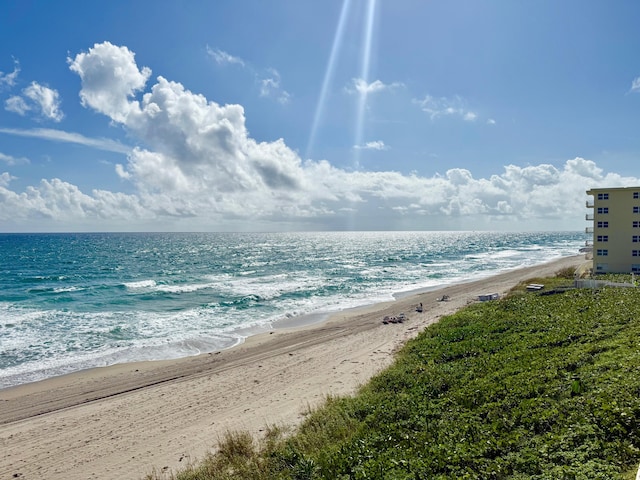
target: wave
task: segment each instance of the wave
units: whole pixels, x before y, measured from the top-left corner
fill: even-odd
[[[125,281],[124,286],[129,289],[142,289],[155,287],[157,285],[155,280],[149,279],[151,280],[145,280],[130,282],[126,282]]]
[[[120,347],[103,348],[88,352],[81,353],[70,351],[54,357],[23,362],[0,370],[0,389],[66,374],[81,370],[137,361],[145,361],[166,360],[187,357],[229,348],[243,341],[244,336],[221,333],[215,336],[206,337],[186,338],[170,342],[162,341],[142,341],[134,343],[124,348]]]
[[[239,341],[248,329],[264,329],[281,319],[307,315],[318,315],[389,300],[398,296],[456,282],[476,279],[502,271],[575,254],[585,239],[579,234],[530,235],[450,233],[375,233],[286,234],[262,234],[222,236],[188,235],[172,237],[135,235],[72,252],[75,258],[88,252],[89,257],[70,264],[44,261],[36,279],[31,264],[24,264],[22,281],[19,266],[0,263],[0,297],[0,337],[3,353],[0,357],[0,379],[10,374],[19,383],[97,365],[171,356],[183,356]],[[55,243],[65,237],[50,238],[55,251],[64,251]]]
[[[66,287],[54,288],[53,291],[55,293],[65,293],[83,291],[87,289],[85,287],[71,286],[70,287]]]

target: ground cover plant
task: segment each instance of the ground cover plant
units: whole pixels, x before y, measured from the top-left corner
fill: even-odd
[[[503,300],[472,305],[428,328],[403,348],[392,366],[377,376],[354,397],[329,399],[325,406],[311,413],[295,434],[287,437],[274,428],[261,445],[243,434],[229,435],[207,462],[179,474],[178,479],[278,478],[289,479],[598,479],[634,478],[640,456],[640,290],[633,288],[569,289],[554,288],[555,295],[527,292],[520,286]],[[541,279],[540,284],[559,286],[560,279]]]

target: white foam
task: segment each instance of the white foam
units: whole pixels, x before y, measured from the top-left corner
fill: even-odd
[[[63,293],[81,291],[86,289],[84,288],[75,286],[72,286],[68,287],[64,287],[52,289],[54,293]]]
[[[151,288],[156,286],[156,281],[151,279],[149,280],[144,280],[132,282],[125,282],[124,284],[127,288],[132,289]]]
[[[128,290],[125,295],[120,287],[114,294],[106,287],[106,302],[114,301],[115,310],[74,312],[72,304],[65,302],[65,310],[53,299],[44,310],[36,306],[24,307],[0,303],[0,336],[3,347],[18,359],[22,356],[23,365],[0,369],[0,387],[9,375],[18,383],[86,368],[130,361],[181,357],[224,348],[242,340],[248,331],[263,331],[280,319],[311,315],[319,315],[393,299],[396,293],[407,294],[441,285],[480,278],[505,270],[542,262],[577,252],[577,243],[558,248],[526,246],[502,250],[480,249],[464,257],[458,256],[447,262],[447,251],[436,251],[432,257],[422,235],[399,247],[394,234],[380,236],[388,241],[388,246],[355,236],[360,243],[345,245],[333,257],[326,252],[333,252],[332,235],[318,250],[318,257],[300,259],[294,256],[290,264],[254,261],[252,257],[239,269],[232,259],[222,270],[203,274],[184,271],[155,275],[152,270],[144,273],[141,280],[117,283]],[[55,293],[76,291],[78,287],[56,285]],[[397,255],[395,249],[412,249],[416,243],[416,253]],[[415,258],[415,263],[401,259],[399,264],[388,263],[387,258]],[[118,295],[125,298],[125,305],[118,307]],[[102,300],[100,289],[91,299]],[[163,291],[174,295],[147,295]]]
[[[170,285],[166,284],[156,285],[153,290],[158,291],[169,293],[186,293],[193,292],[201,290],[208,289],[215,287],[215,284],[210,283],[206,284],[178,284]]]
[[[85,369],[135,361],[146,361],[179,358],[215,351],[231,347],[242,341],[243,336],[232,332],[225,332],[220,329],[214,334],[204,334],[193,331],[173,331],[173,339],[164,332],[149,325],[145,333],[163,333],[163,335],[143,337],[122,342],[113,342],[90,350],[80,351],[59,350],[47,356],[42,356],[32,361],[27,361],[15,366],[0,369],[0,388],[21,384]],[[10,345],[5,345],[13,351],[27,348],[33,339],[29,334],[24,337],[14,337]],[[83,327],[75,328],[73,334],[80,337],[92,329],[86,323]],[[104,326],[101,331],[110,330]],[[181,319],[182,315],[175,318]],[[94,327],[93,332],[97,331]]]

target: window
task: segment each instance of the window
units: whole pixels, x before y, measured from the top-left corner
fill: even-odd
[[[606,221],[598,221],[597,223],[597,227],[600,228],[608,228],[608,222]],[[640,223],[640,222],[633,222],[636,223]]]
[[[609,198],[609,194],[607,193],[598,193],[597,195],[597,199],[600,200],[608,200]]]
[[[631,267],[631,271],[635,273],[639,273],[640,271],[640,264],[632,264]]]
[[[633,192],[633,199],[639,199],[640,197],[640,192]]]
[[[634,206],[633,209],[633,213],[635,214],[640,213],[640,206]]]
[[[640,250],[632,250],[632,256],[636,257],[640,256]]]
[[[636,235],[632,236],[632,242],[635,243],[639,243],[640,241],[640,236]]]
[[[600,242],[608,242],[608,235],[598,235],[597,237],[597,241]]]
[[[599,214],[608,214],[609,212],[609,211],[608,207],[598,207],[597,212]]]
[[[597,255],[600,256],[608,256],[608,250],[606,249],[598,249],[597,251]]]
[[[596,271],[600,272],[604,272],[608,270],[608,264],[605,264],[600,263],[596,264]]]
[[[633,228],[640,228],[640,221],[633,221]]]

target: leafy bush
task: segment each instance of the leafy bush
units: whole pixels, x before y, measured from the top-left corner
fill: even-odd
[[[640,310],[640,294],[635,289],[607,289],[602,291],[574,290],[553,296],[515,295],[500,301],[473,305],[427,329],[403,349],[393,366],[372,380],[355,399],[345,399],[339,412],[354,411],[350,419],[359,421],[351,436],[331,445],[330,454],[319,450],[306,452],[318,462],[319,478],[506,478],[617,478],[638,463],[640,456],[640,378],[635,374],[640,366],[640,354],[637,350],[640,324],[635,318]]]
[[[577,270],[573,267],[565,267],[556,272],[556,277],[560,278],[569,279],[573,279]]]
[[[325,406],[311,413],[295,435],[273,444],[271,449],[249,462],[276,479],[398,479],[421,478],[448,479],[598,479],[631,478],[640,458],[640,353],[640,291],[628,288],[608,288],[601,290],[571,290],[555,295],[517,294],[498,301],[472,305],[426,329],[402,349],[393,365],[376,377],[353,398],[330,399]],[[241,456],[252,451],[246,438],[233,450]],[[242,478],[194,476],[189,478]],[[232,467],[238,472],[246,462]]]

